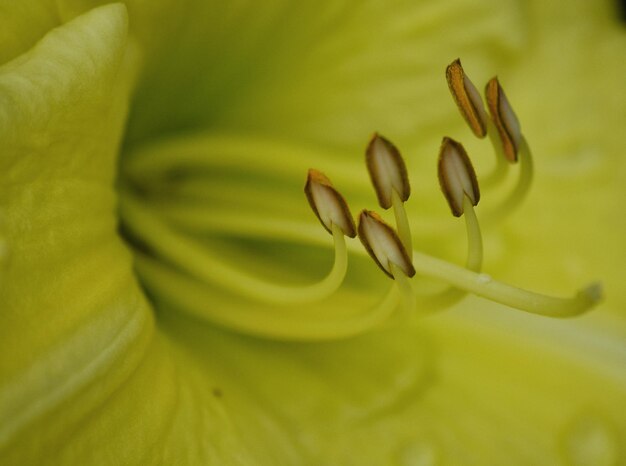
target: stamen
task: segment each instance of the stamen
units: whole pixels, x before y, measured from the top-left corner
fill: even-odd
[[[332,269],[326,277],[317,283],[301,287],[287,286],[271,283],[242,271],[222,261],[200,244],[176,232],[152,213],[128,191],[122,198],[121,209],[126,227],[158,254],[170,261],[182,270],[202,281],[219,285],[226,289],[259,301],[275,304],[285,304],[306,303],[321,300],[335,292],[343,282],[347,269],[347,251],[344,234],[340,227],[333,223],[332,228],[335,250],[335,259]]]
[[[410,259],[412,252],[412,237],[407,216],[403,203],[410,197],[410,186],[404,161],[398,149],[389,141],[375,132],[366,149],[366,163],[371,180],[376,192],[380,205],[385,209],[393,207],[398,234]]]
[[[403,203],[410,197],[410,187],[406,167],[398,149],[389,141],[375,132],[366,148],[366,162],[369,174],[377,195],[379,203],[382,208],[387,209],[392,206],[392,195],[395,190]]]
[[[460,59],[455,59],[446,69],[446,77],[450,91],[454,99],[461,114],[475,135],[480,138],[484,138],[487,133],[488,117],[484,107],[482,99],[479,92],[463,70]]]
[[[397,234],[378,214],[372,211],[363,210],[359,216],[358,235],[363,245],[370,255],[379,266],[390,278],[395,279],[392,267],[394,265],[401,270],[406,276],[411,277],[415,274],[415,270],[412,264],[407,252]]]
[[[440,150],[438,166],[438,175],[441,188],[454,216],[458,217],[463,214],[465,204],[464,199],[468,198],[473,206],[477,205],[480,199],[480,193],[475,172],[468,156],[462,145],[448,137],[444,137]]]
[[[474,205],[470,199],[466,196],[464,199],[464,217],[466,222],[467,242],[467,251],[466,268],[473,271],[477,272],[481,271],[483,258],[483,244],[480,226],[474,209]]]
[[[412,251],[413,247],[412,242],[412,237],[408,219],[404,205],[397,191],[393,190],[392,197],[392,202],[394,214],[398,235],[410,259],[412,259]]]
[[[519,172],[517,181],[514,188],[511,191],[498,205],[488,211],[484,217],[485,223],[490,224],[499,221],[504,217],[509,215],[522,204],[529,192],[531,187],[534,173],[533,157],[529,146],[524,136],[522,135],[518,155],[518,160]]]
[[[487,224],[492,223],[511,213],[522,203],[529,191],[533,176],[533,163],[531,151],[522,133],[519,122],[497,78],[493,77],[488,83],[485,89],[486,99],[491,116],[488,127],[488,132],[496,154],[496,166],[493,172],[480,182],[488,187],[493,186],[503,180],[509,164],[519,162],[519,173],[516,185],[508,196],[495,207],[488,211],[484,218]]]
[[[326,230],[333,235],[333,225],[339,227],[344,234],[352,238],[356,237],[356,231],[355,224],[348,206],[345,200],[337,190],[332,185],[329,179],[322,173],[314,169],[309,169],[307,180],[304,190],[310,205],[316,215]]]
[[[493,77],[487,84],[485,90],[485,94],[489,111],[492,119],[498,132],[504,155],[512,163],[516,162],[522,139],[520,124],[497,78]]]
[[[154,295],[175,304],[184,311],[203,316],[234,330],[254,335],[291,340],[330,340],[357,335],[383,325],[398,307],[399,295],[397,286],[392,286],[375,306],[339,314],[332,306],[327,312],[319,307],[304,307],[296,312],[292,309],[274,305],[301,304],[305,305],[325,298],[332,293],[329,286],[317,284],[306,287],[288,287],[266,282],[240,271],[216,258],[205,248],[173,230],[143,206],[133,193],[128,192],[123,198],[121,207],[127,228],[145,243],[158,258],[153,257],[141,252],[136,252],[136,266],[142,279]],[[234,306],[226,312],[211,303],[215,302],[214,286],[270,305],[265,307],[258,303],[250,306]],[[341,229],[333,223],[333,237],[344,248],[338,248],[337,257],[346,258],[344,235]],[[304,228],[287,236],[301,239]],[[247,223],[249,227],[254,227],[255,221]],[[246,221],[237,225],[245,227]],[[327,278],[322,282],[333,282]],[[311,239],[305,234],[304,240]]]
[[[391,272],[396,281],[397,286],[400,293],[400,297],[401,305],[405,315],[409,316],[411,312],[415,309],[416,303],[416,296],[409,277],[405,275],[404,271],[393,263],[390,263]]]
[[[463,195],[463,201],[464,205],[463,210],[466,226],[467,238],[467,246],[466,269],[479,273],[482,267],[483,255],[483,246],[481,230],[474,208],[472,201],[467,195]],[[467,292],[453,286],[449,286],[448,288],[433,295],[419,297],[418,310],[422,314],[426,312],[432,313],[451,306],[458,302],[466,296]]]
[[[491,172],[487,175],[480,177],[481,186],[489,188],[499,185],[504,180],[510,166],[511,165],[504,153],[497,130],[494,123],[489,119],[488,126],[488,134],[495,156],[495,165]]]
[[[399,303],[398,288],[392,285],[379,302],[372,307],[363,309],[346,315],[338,315],[333,308],[326,312],[318,307],[300,310],[288,309],[271,305],[266,307],[238,305],[230,306],[226,312],[219,306],[214,305],[216,296],[206,284],[190,278],[159,260],[139,252],[136,256],[136,266],[142,280],[155,296],[174,305],[183,311],[208,319],[220,325],[238,332],[264,337],[287,340],[303,340],[310,341],[333,340],[355,336],[381,326],[392,316]]]

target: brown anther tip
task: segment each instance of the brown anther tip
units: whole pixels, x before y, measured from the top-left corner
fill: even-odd
[[[463,146],[459,143],[448,137],[444,137],[440,149],[438,163],[438,175],[440,186],[454,216],[459,218],[464,212],[464,199],[467,195],[473,205],[476,206],[480,199],[480,193],[476,175],[470,160]]]
[[[480,138],[484,138],[487,133],[487,115],[485,111],[482,99],[479,92],[471,81],[464,72],[460,59],[456,58],[446,69],[446,78],[450,91],[457,106],[461,114],[474,134]]]
[[[310,205],[315,214],[327,231],[332,235],[332,225],[335,224],[342,230],[343,234],[351,238],[356,237],[357,233],[354,221],[348,206],[344,198],[333,186],[329,179],[320,171],[313,169],[309,169],[304,190],[305,194]]]
[[[485,88],[485,95],[489,112],[500,137],[504,154],[509,162],[513,163],[517,162],[521,139],[521,130],[519,122],[497,78],[493,77],[487,84]]]
[[[392,194],[394,190],[396,191],[403,202],[409,199],[410,193],[410,186],[406,167],[403,159],[398,149],[390,141],[374,132],[366,148],[366,165],[380,205],[382,208],[387,209],[392,206]]]
[[[414,276],[416,272],[409,256],[395,230],[384,221],[376,212],[364,210],[359,214],[358,231],[359,237],[363,245],[369,254],[382,271],[391,278],[395,279],[391,270],[391,262],[398,267],[409,277]]]

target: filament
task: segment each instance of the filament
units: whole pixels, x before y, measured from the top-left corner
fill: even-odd
[[[502,144],[499,138],[497,129],[490,117],[487,120],[487,134],[490,140],[495,156],[495,165],[492,170],[492,172],[483,178],[480,179],[480,183],[481,187],[489,188],[494,187],[501,183],[504,179],[508,171],[508,169],[511,164],[506,158],[502,146]]]
[[[395,283],[400,293],[400,297],[401,307],[406,315],[410,314],[415,309],[416,299],[415,293],[410,281],[410,280],[401,269],[391,262],[390,267],[395,280]]]
[[[396,224],[396,229],[399,237],[405,249],[409,255],[410,260],[413,247],[411,233],[407,216],[403,201],[401,200],[400,196],[394,188],[392,191],[392,203]]]
[[[466,195],[464,198],[464,216],[466,225],[467,241],[467,249],[466,268],[471,271],[479,273],[482,267],[483,255],[483,246],[481,230],[474,208],[470,199]],[[451,286],[446,289],[433,295],[427,296],[420,296],[418,303],[418,311],[421,313],[431,313],[449,307],[463,299],[467,295],[467,291],[458,288],[454,286]]]
[[[388,320],[398,305],[398,288],[392,285],[380,301],[371,308],[365,308],[354,315],[338,315],[331,313],[322,316],[320,312],[306,313],[294,309],[271,306],[262,308],[237,304],[224,309],[220,305],[215,305],[216,297],[210,286],[186,276],[157,260],[139,252],[136,256],[136,267],[139,275],[154,295],[185,312],[205,318],[225,327],[242,333],[271,338],[289,340],[330,340],[354,336],[378,327]]]
[[[123,169],[125,177],[139,184],[154,180],[174,169],[185,168],[214,170],[218,168],[234,168],[240,173],[242,166],[257,173],[293,179],[300,176],[308,167],[308,161],[315,160],[322,166],[333,164],[333,179],[343,186],[367,186],[367,181],[353,177],[356,166],[344,153],[325,150],[321,151],[270,139],[241,134],[226,135],[222,134],[200,133],[177,138],[173,138],[135,152],[124,161]],[[268,160],[275,160],[276,154],[288,153],[291,156],[281,158],[280,163],[268,163]]]
[[[531,187],[533,176],[533,161],[532,154],[526,139],[522,136],[518,154],[519,175],[516,185],[506,198],[496,207],[487,213],[484,218],[485,223],[490,224],[500,220],[510,214],[519,207],[526,197]]]
[[[528,194],[533,178],[533,157],[525,137],[522,136],[518,154],[519,175],[515,186],[503,202],[491,211],[485,216],[485,221],[492,223],[497,221],[508,215],[520,206]]]
[[[335,261],[329,274],[319,282],[312,285],[298,287],[282,286],[259,279],[221,261],[200,245],[174,231],[128,194],[121,206],[128,227],[151,248],[184,270],[200,279],[219,284],[225,288],[253,299],[272,304],[285,304],[306,303],[323,299],[336,291],[343,281],[347,268],[347,250],[344,236],[339,227],[333,225],[333,235],[335,247]]]

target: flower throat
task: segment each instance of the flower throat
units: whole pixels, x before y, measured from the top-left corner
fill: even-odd
[[[479,92],[465,73],[458,59],[445,69],[448,86],[461,114],[476,137],[489,137],[496,156],[495,168],[480,183],[465,149],[461,143],[447,137],[442,140],[437,163],[439,184],[453,216],[464,218],[467,237],[465,266],[460,266],[425,253],[415,247],[405,205],[411,194],[408,171],[399,149],[385,137],[375,133],[365,148],[365,163],[380,209],[393,211],[393,226],[374,210],[363,209],[355,222],[348,203],[327,175],[316,169],[309,169],[304,190],[306,198],[324,230],[331,235],[334,248],[334,262],[326,276],[319,281],[301,286],[282,284],[220,259],[203,243],[189,238],[171,224],[180,222],[214,230],[231,223],[231,227],[252,228],[269,234],[280,233],[281,224],[259,221],[253,224],[235,212],[217,222],[179,208],[162,214],[149,206],[141,195],[150,187],[144,180],[175,175],[177,164],[185,163],[196,168],[207,163],[207,158],[182,144],[168,150],[135,157],[123,168],[131,184],[122,190],[121,212],[124,231],[138,247],[135,254],[137,272],[149,293],[182,310],[244,333],[291,340],[314,340],[344,338],[375,329],[403,315],[427,314],[449,308],[470,293],[519,310],[550,317],[570,317],[586,312],[601,300],[601,286],[596,284],[589,285],[568,298],[559,298],[536,293],[503,283],[482,272],[483,244],[479,220],[475,209],[481,198],[480,187],[490,189],[502,183],[509,171],[515,168],[517,179],[509,193],[496,205],[490,205],[481,217],[482,223],[490,225],[513,212],[529,192],[533,174],[532,155],[517,118],[497,78],[492,78],[485,87],[486,110]],[[362,306],[355,304],[349,313],[334,313],[327,304],[342,287],[353,250],[358,254],[357,235],[365,251],[381,270],[380,280],[389,280],[388,288],[373,305]],[[313,236],[310,225],[295,228],[286,222],[284,226],[292,237],[303,241]],[[257,143],[240,149],[251,151],[250,165],[259,164],[257,154],[272,150]],[[420,289],[420,281],[431,279],[442,282],[446,286],[435,291]],[[230,296],[229,303],[243,300],[226,309],[213,299],[217,292]],[[223,140],[203,140],[202,144],[223,145],[222,150],[229,152]],[[290,170],[286,160],[283,170]]]

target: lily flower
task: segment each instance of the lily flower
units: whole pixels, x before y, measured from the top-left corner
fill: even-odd
[[[609,2],[418,1],[414,2],[176,2],[168,0],[106,4],[84,0],[4,3],[0,15],[0,465],[459,465],[614,465],[626,463],[626,289],[623,285],[626,225],[619,210],[626,196],[626,163],[623,157],[626,98],[624,53],[626,30]]]

